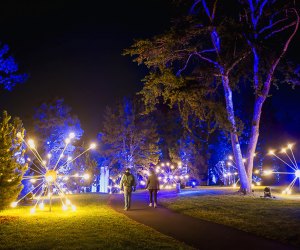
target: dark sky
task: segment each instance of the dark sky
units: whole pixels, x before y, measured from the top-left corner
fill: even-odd
[[[19,1],[9,0],[1,4],[0,20],[1,24],[0,40],[10,45],[13,54],[19,63],[22,71],[30,74],[30,78],[25,84],[17,86],[12,92],[0,91],[0,110],[7,109],[10,114],[17,115],[23,120],[26,128],[31,131],[34,110],[41,102],[57,97],[64,98],[66,103],[73,108],[73,113],[78,115],[88,140],[96,136],[100,128],[102,114],[106,105],[113,105],[116,101],[124,96],[131,96],[141,88],[141,80],[145,72],[144,69],[131,62],[131,58],[121,56],[122,50],[130,46],[135,38],[148,38],[163,31],[169,27],[171,17],[176,16],[177,9],[171,4],[171,0],[119,0],[113,1],[69,0]],[[300,136],[300,87],[293,91],[281,86],[281,91],[272,90],[273,97],[267,101],[262,118],[263,128],[275,132],[284,139]],[[299,64],[299,53],[298,48],[300,32],[290,48],[289,55]],[[272,140],[273,133],[264,133],[266,140]],[[276,110],[281,110],[277,115]]]
[[[31,129],[34,109],[40,102],[57,97],[63,97],[66,103],[72,107],[73,113],[78,115],[87,137],[91,138],[97,135],[103,111],[106,105],[111,105],[120,98],[132,95],[142,87],[140,81],[144,74],[143,70],[133,63],[130,58],[121,55],[122,50],[130,46],[135,38],[146,38],[163,31],[168,27],[173,11],[169,0],[159,0],[93,1],[87,0],[15,1],[1,2],[1,12],[0,17],[1,27],[0,40],[10,45],[12,53],[17,60],[22,71],[30,74],[29,80],[21,86],[17,86],[12,92],[0,91],[0,110],[6,109],[11,114],[20,116],[27,129]]]

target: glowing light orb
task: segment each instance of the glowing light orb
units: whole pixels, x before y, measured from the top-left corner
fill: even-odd
[[[58,159],[54,165],[51,165],[52,154],[50,152],[45,155],[48,159],[48,163],[43,159],[37,150],[33,140],[31,138],[26,142],[20,133],[17,137],[23,140],[30,150],[35,158],[34,161],[27,157],[27,162],[32,162],[31,169],[35,175],[23,176],[23,180],[29,181],[34,184],[32,189],[17,201],[11,203],[11,207],[16,207],[22,199],[23,200],[28,194],[28,193],[32,192],[32,196],[36,201],[35,205],[30,210],[31,215],[36,212],[37,205],[42,211],[45,207],[44,200],[45,198],[49,198],[49,209],[51,212],[52,204],[52,198],[53,194],[57,194],[62,202],[63,206],[62,205],[63,210],[67,210],[68,206],[72,206],[72,210],[75,212],[76,208],[66,197],[66,193],[70,194],[73,192],[68,192],[63,187],[62,181],[67,181],[71,177],[78,177],[86,179],[90,178],[90,174],[83,174],[79,175],[78,172],[75,176],[69,175],[60,174],[59,170],[75,160],[79,157],[87,152],[91,149],[95,148],[96,145],[91,144],[92,146],[81,153],[77,156],[73,158],[68,158],[68,161],[62,161],[63,156],[66,149],[69,143],[71,143],[71,139],[75,137],[75,134],[70,133],[69,138],[64,139],[65,145],[62,151],[59,155]]]
[[[86,181],[87,180],[90,178],[90,175],[88,174],[84,174],[83,177]]]
[[[11,205],[12,208],[15,208],[17,206],[18,202],[12,202]]]
[[[52,183],[56,181],[57,177],[57,172],[54,170],[48,170],[45,174],[45,178],[48,183]]]
[[[293,152],[293,148],[294,144],[289,143],[288,145],[287,143],[287,147],[283,147],[280,152],[281,154],[282,152],[285,156],[285,157],[277,155],[273,149],[271,153],[275,157],[287,166],[293,170],[293,172],[270,172],[270,174],[272,173],[276,174],[293,175],[294,175],[294,178],[285,190],[282,191],[282,194],[286,194],[288,195],[292,193],[292,189],[298,179],[300,185],[300,170],[298,164],[298,163]]]
[[[31,139],[29,139],[28,142],[29,147],[31,148],[35,148],[35,144],[33,140]]]
[[[160,182],[160,187],[163,189],[170,189],[175,188],[177,183],[184,183],[189,179],[189,175],[187,173],[187,168],[184,168],[181,161],[178,161],[177,164],[172,162],[165,162],[161,163],[155,167],[155,172],[157,173],[158,179]]]
[[[39,206],[40,210],[43,210],[44,208],[44,203],[40,203]]]
[[[69,135],[70,140],[71,139],[75,138],[75,133],[73,132],[72,131]]]

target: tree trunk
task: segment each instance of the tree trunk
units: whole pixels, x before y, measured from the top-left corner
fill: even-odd
[[[246,168],[247,174],[250,184],[252,183],[252,175],[254,162],[254,158],[255,152],[257,145],[259,136],[260,122],[261,115],[262,111],[262,107],[264,102],[266,98],[264,96],[260,96],[256,98],[254,105],[254,110],[251,127],[251,131],[247,152],[247,157]]]
[[[237,133],[236,121],[235,120],[233,102],[232,91],[229,85],[229,79],[227,75],[222,76],[222,80],[224,91],[226,103],[226,109],[227,111],[228,119],[231,125],[231,131],[230,133],[233,152],[240,179],[241,186],[240,189],[243,193],[250,193],[251,191],[251,187],[246,171],[243,161],[243,159],[240,145],[239,140]]]

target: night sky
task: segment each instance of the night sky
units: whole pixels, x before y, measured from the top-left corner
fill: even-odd
[[[57,97],[64,98],[66,103],[72,107],[73,114],[78,115],[87,139],[95,138],[100,129],[101,119],[105,106],[112,105],[119,99],[125,96],[132,96],[137,90],[141,89],[141,80],[146,73],[145,69],[134,64],[129,57],[121,56],[122,50],[130,46],[135,38],[149,38],[162,32],[169,27],[171,18],[176,16],[177,9],[171,4],[171,0],[109,1],[101,1],[54,0],[50,1],[7,1],[1,4],[1,12],[0,16],[1,26],[0,40],[10,46],[12,52],[20,66],[21,72],[29,73],[30,77],[26,83],[18,86],[11,92],[0,91],[0,110],[6,109],[10,114],[19,116],[24,122],[26,129],[31,130],[34,110],[40,103]],[[267,102],[262,119],[265,127],[271,127],[271,131],[280,132],[280,137],[296,139],[300,131],[300,116],[299,112],[300,102],[300,87],[293,91],[285,87],[283,92],[272,89],[273,98]],[[296,46],[300,41],[299,31],[297,38],[293,43],[289,53],[295,62],[299,63],[299,53]],[[266,135],[264,139],[272,139],[273,134]],[[277,114],[276,110],[282,109],[281,113]]]
[[[96,1],[53,0],[49,1],[7,1],[1,4],[1,28],[0,41],[8,44],[19,65],[22,72],[29,73],[30,77],[26,83],[18,86],[11,92],[0,91],[0,108],[8,110],[10,114],[17,115],[23,120],[25,126],[28,130],[32,130],[32,120],[34,109],[42,102],[57,97],[65,98],[65,103],[72,107],[72,112],[78,115],[86,135],[89,139],[96,136],[100,129],[101,118],[106,105],[113,105],[116,101],[124,96],[132,96],[137,90],[141,89],[141,80],[146,71],[132,62],[130,58],[121,55],[122,51],[133,43],[133,39],[150,37],[165,30],[169,26],[172,13],[172,6],[168,0],[118,1]]]

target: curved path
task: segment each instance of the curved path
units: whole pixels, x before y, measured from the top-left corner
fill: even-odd
[[[123,194],[115,194],[110,196],[110,205],[117,211],[138,222],[146,225],[164,234],[172,237],[189,245],[202,250],[207,249],[211,250],[216,249],[235,249],[244,250],[248,249],[255,250],[275,250],[296,249],[290,246],[287,246],[277,242],[263,238],[226,226],[202,220],[174,212],[161,206],[155,209],[152,207],[148,207],[148,198],[146,192],[133,193],[132,201],[132,208],[128,211],[123,210]]]

